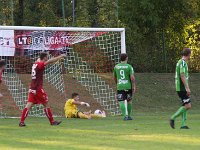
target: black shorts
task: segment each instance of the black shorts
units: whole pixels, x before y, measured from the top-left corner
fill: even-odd
[[[132,94],[133,96],[132,92],[132,89],[128,90],[118,90],[117,93],[117,97],[118,101],[122,101],[127,100],[128,101],[132,100]]]
[[[183,105],[187,104],[191,103],[190,97],[188,96],[186,91],[177,91],[178,96],[181,98],[182,105],[185,106]]]

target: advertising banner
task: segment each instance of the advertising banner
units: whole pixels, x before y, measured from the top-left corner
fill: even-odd
[[[15,48],[14,37],[14,31],[12,30],[0,30],[0,56],[14,56],[15,52]]]

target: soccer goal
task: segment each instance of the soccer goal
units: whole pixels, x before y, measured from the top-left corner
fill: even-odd
[[[115,94],[116,92],[115,86],[111,80],[114,65],[119,62],[119,53],[125,53],[126,48],[125,45],[125,28],[98,28],[54,27],[36,27],[14,26],[0,26],[0,58],[5,60],[7,65],[3,75],[3,82],[0,86],[0,91],[4,96],[0,102],[0,116],[18,116],[21,112],[27,102],[27,95],[31,78],[31,67],[34,61],[36,61],[41,51],[45,51],[49,53],[49,57],[53,57],[64,53],[68,55],[65,59],[58,62],[47,67],[45,71],[44,82],[44,88],[48,95],[49,101],[54,113],[59,116],[64,116],[63,108],[66,100],[71,97],[72,92],[78,92],[83,100],[93,104],[92,110],[100,107],[105,110],[111,115],[116,115],[120,113]],[[36,116],[43,116],[44,112],[42,106],[39,105],[32,108],[29,115]]]

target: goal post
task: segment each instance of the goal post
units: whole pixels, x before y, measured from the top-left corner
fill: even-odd
[[[36,61],[41,51],[45,51],[49,53],[49,57],[54,57],[60,54],[66,53],[67,57],[63,60],[57,62],[57,63],[47,66],[45,70],[44,83],[44,87],[49,97],[49,101],[56,115],[63,116],[64,114],[63,109],[66,99],[70,98],[71,92],[78,92],[80,95],[82,100],[94,104],[93,110],[100,108],[106,110],[109,114],[114,115],[120,114],[119,108],[116,100],[115,87],[110,80],[114,65],[119,62],[119,53],[126,53],[125,36],[125,28],[91,28],[69,27],[41,27],[19,26],[0,26],[0,58],[6,60],[7,66],[3,76],[4,80],[3,84],[1,88],[6,89],[3,93],[4,97],[1,101],[0,110],[1,114],[6,114],[10,116],[18,115],[27,102],[27,92],[29,87],[32,62]],[[44,114],[42,106],[38,105],[31,109],[30,115],[35,116],[43,116]]]

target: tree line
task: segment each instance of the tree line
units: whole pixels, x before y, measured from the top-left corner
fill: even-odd
[[[193,49],[192,57],[189,64],[192,72],[200,72],[200,1],[198,0],[0,0],[1,3],[0,8],[0,24],[8,25],[41,26],[59,26],[94,27],[122,27],[126,28],[126,40],[127,52],[129,55],[129,61],[134,67],[137,72],[174,72],[176,62],[180,57],[180,53],[183,47],[189,47]]]

